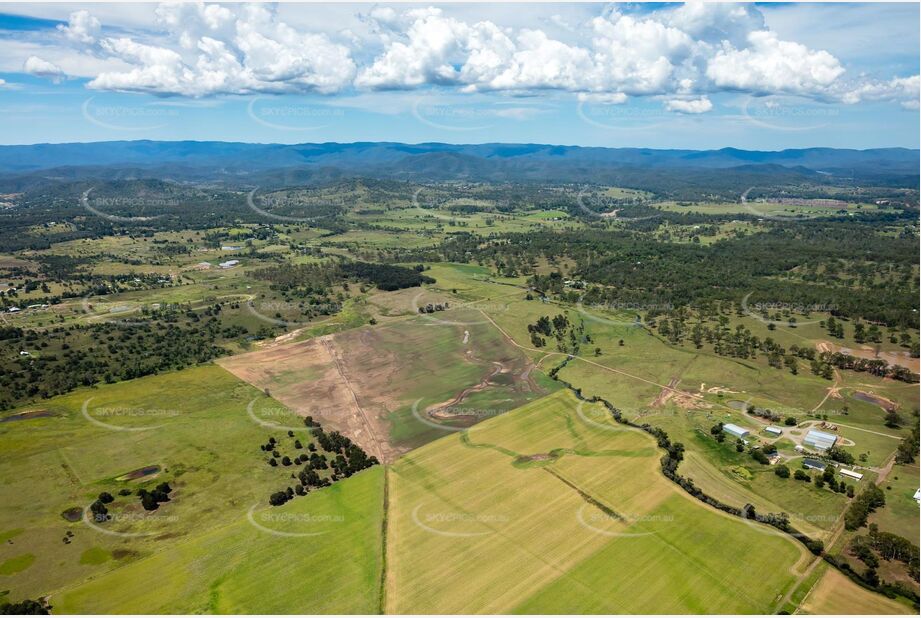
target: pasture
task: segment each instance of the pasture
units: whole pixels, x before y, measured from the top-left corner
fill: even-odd
[[[267,497],[287,484],[284,473],[267,465],[259,448],[269,434],[283,437],[284,431],[269,428],[247,413],[247,403],[265,395],[213,365],[78,391],[49,401],[41,409],[49,414],[0,423],[0,478],[6,490],[0,517],[0,578],[13,599],[49,595],[57,613],[243,612],[364,613],[377,608],[384,472],[378,466],[278,509],[269,509]],[[171,500],[150,513],[142,509],[133,491],[165,481],[172,486]],[[78,514],[104,490],[116,497],[109,507],[111,520],[100,524]],[[266,399],[271,422],[283,427],[304,427],[293,413]],[[266,570],[286,574],[267,583],[255,575]],[[147,467],[156,472],[132,481],[130,472]],[[294,554],[287,550],[300,542],[307,550]],[[284,536],[271,534],[271,530],[312,535]],[[327,594],[338,589],[350,594]],[[66,517],[75,508],[77,517]]]

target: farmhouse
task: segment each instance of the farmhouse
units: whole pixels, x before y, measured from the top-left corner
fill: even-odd
[[[863,474],[857,472],[852,470],[840,469],[839,472],[842,476],[848,477],[858,481],[862,479]]]
[[[769,426],[765,428],[765,432],[774,436],[781,436],[783,432],[781,428],[774,426]]]
[[[743,438],[751,433],[747,429],[730,423],[723,425],[723,431],[729,434],[734,437],[739,438]]]
[[[806,458],[803,461],[803,467],[807,469],[812,469],[822,471],[824,471],[827,465],[818,460]]]
[[[810,448],[821,451],[825,451],[831,448],[836,444],[838,437],[834,435],[815,430],[810,430],[806,435],[803,441],[803,445]]]

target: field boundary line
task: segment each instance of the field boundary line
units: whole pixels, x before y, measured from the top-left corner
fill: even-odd
[[[383,468],[383,494],[382,513],[381,536],[381,573],[379,586],[378,603],[378,614],[383,615],[387,613],[387,579],[388,575],[387,566],[387,557],[388,549],[387,538],[389,522],[389,466],[382,464]]]

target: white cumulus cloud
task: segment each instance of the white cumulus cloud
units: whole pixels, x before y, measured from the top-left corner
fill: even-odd
[[[225,8],[214,5],[166,4],[157,9],[158,20],[169,29],[178,45],[178,51],[167,46],[142,43],[127,37],[102,39],[100,46],[105,53],[132,66],[129,70],[103,72],[90,82],[89,87],[95,89],[144,92],[195,97],[225,94],[305,92],[333,93],[348,85],[354,76],[355,66],[347,47],[334,43],[324,34],[301,32],[276,19],[274,12],[261,5],[247,5],[236,16]]]
[[[704,96],[697,99],[673,99],[666,101],[665,108],[670,111],[686,114],[701,114],[712,110],[713,106],[708,97]]]
[[[901,105],[907,109],[918,109],[921,96],[921,76],[917,75],[911,77],[899,78],[893,78],[887,81],[870,81],[859,85],[852,89],[845,91],[841,98],[846,104],[854,104],[864,101],[899,101]]]
[[[58,25],[57,29],[64,34],[66,38],[74,42],[87,45],[94,44],[101,28],[101,22],[86,10],[78,10],[70,14],[67,25]]]
[[[719,87],[734,89],[758,93],[822,94],[846,71],[834,56],[823,50],[812,50],[799,43],[780,40],[775,33],[768,31],[755,31],[748,35],[749,48],[737,49],[726,43],[709,62],[706,71],[707,76]]]
[[[26,73],[50,79],[54,82],[59,82],[65,78],[65,73],[60,67],[53,63],[36,56],[29,56],[23,64],[23,71]]]
[[[467,18],[482,13],[475,7],[374,6],[360,11],[349,24],[336,22],[315,5],[282,9],[266,4],[207,4],[203,2],[165,2],[150,10],[144,27],[105,26],[88,9],[75,10],[53,34],[26,40],[0,39],[0,69],[20,70],[59,81],[66,76],[89,77],[88,88],[200,98],[233,94],[286,93],[346,94],[353,97],[379,90],[427,90],[468,94],[500,92],[517,95],[554,91],[576,94],[581,102],[620,104],[632,97],[657,97],[667,108],[680,113],[703,113],[712,110],[711,97],[726,90],[754,95],[794,95],[824,102],[890,101],[907,107],[918,106],[918,77],[850,76],[841,61],[826,50],[783,38],[770,29],[756,4],[694,2],[657,9],[603,8],[590,17],[583,11],[578,19],[547,12],[543,19],[519,19],[514,11],[488,11],[493,20]]]

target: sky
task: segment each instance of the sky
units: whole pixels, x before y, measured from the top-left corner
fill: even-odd
[[[729,147],[759,150],[813,147],[919,147],[919,3],[704,3],[228,4],[196,3],[0,3],[0,144],[19,144],[148,139],[297,143],[370,141],[475,143],[514,142],[595,146],[706,149]]]

